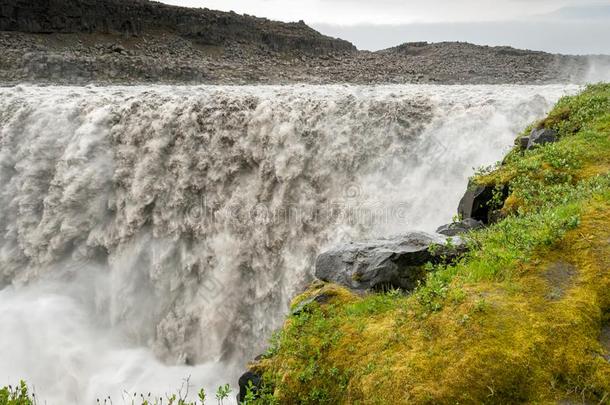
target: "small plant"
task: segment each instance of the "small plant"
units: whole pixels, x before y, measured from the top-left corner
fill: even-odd
[[[448,237],[446,240],[446,247],[450,249],[454,248],[455,247],[454,242],[454,238],[452,237]]]
[[[433,243],[428,246],[428,251],[432,256],[436,256],[436,255],[440,249],[441,246],[438,244]]]
[[[474,308],[475,312],[482,313],[486,312],[488,308],[488,304],[487,302],[483,297],[475,302]]]
[[[201,404],[205,404],[206,396],[205,391],[202,387],[198,393],[198,397],[201,403]]]
[[[11,386],[11,385],[3,387],[0,391],[0,405],[36,405],[37,403],[36,398],[34,393],[31,393],[28,387],[24,381],[20,381],[19,385],[16,387]]]
[[[240,405],[247,405],[254,404],[257,398],[256,393],[256,388],[250,379],[246,387],[246,394],[243,401],[242,401]]]
[[[216,398],[218,402],[219,405],[222,405],[224,400],[228,397],[232,390],[231,389],[229,384],[224,384],[226,385],[220,386],[218,388],[216,394]]]
[[[390,288],[386,293],[387,296],[391,298],[398,298],[402,296],[403,294],[400,288]]]
[[[494,187],[492,194],[492,198],[488,203],[490,209],[495,210],[500,208],[503,206],[505,198],[505,186],[500,184]]]

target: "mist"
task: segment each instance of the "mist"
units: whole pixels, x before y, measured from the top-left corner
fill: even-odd
[[[224,381],[210,377],[218,374],[227,377],[226,366],[220,363],[189,367],[182,365],[168,365],[159,360],[151,349],[137,343],[125,328],[110,325],[108,312],[92,298],[105,290],[100,286],[109,283],[103,272],[83,268],[78,271],[85,274],[70,282],[42,279],[25,287],[8,287],[0,291],[0,322],[4,331],[0,351],[3,361],[0,367],[0,377],[3,384],[14,384],[20,379],[27,380],[36,396],[48,404],[92,404],[110,397],[117,403],[128,402],[133,395],[154,393],[156,397],[165,397],[177,393],[191,397],[202,387],[211,392]],[[95,280],[86,280],[87,276],[94,276]]]

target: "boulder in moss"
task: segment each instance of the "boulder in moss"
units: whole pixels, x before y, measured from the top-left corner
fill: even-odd
[[[441,235],[432,235],[420,232],[412,232],[391,238],[348,243],[336,247],[318,256],[315,267],[315,276],[321,280],[338,284],[355,291],[379,290],[387,288],[398,288],[408,291],[414,290],[426,274],[425,264],[430,263],[438,263],[445,260],[450,260],[466,252],[466,244],[459,238],[452,239]]]
[[[439,227],[436,232],[442,235],[452,237],[469,232],[470,231],[483,228],[485,225],[482,221],[476,220],[472,218],[466,218],[466,219]]]
[[[541,128],[543,129],[533,129],[528,139],[528,141],[526,149],[531,149],[537,146],[543,145],[545,144],[557,142],[558,138],[558,133],[551,129]]]

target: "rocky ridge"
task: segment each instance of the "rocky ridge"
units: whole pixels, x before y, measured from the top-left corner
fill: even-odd
[[[152,82],[230,84],[344,83],[365,84],[390,83],[419,83],[472,84],[581,82],[586,80],[592,65],[610,66],[610,57],[588,57],[557,55],[499,47],[480,46],[464,43],[409,43],[379,52],[359,51],[349,42],[324,36],[303,23],[283,23],[230,12],[183,8],[142,0],[119,1],[63,0],[42,1],[6,0],[0,7],[0,82],[7,84],[26,82],[61,84],[108,83],[127,84]]]
[[[147,0],[131,0],[127,1],[115,0],[5,0],[0,8],[0,31],[14,31],[43,34],[62,33],[79,33],[120,34],[128,36],[139,36],[154,32],[172,32],[182,37],[189,38],[201,45],[223,45],[235,42],[241,42],[261,45],[273,50],[297,50],[320,53],[339,50],[351,50],[355,48],[349,42],[324,36],[302,23],[285,23],[228,12],[172,6]]]

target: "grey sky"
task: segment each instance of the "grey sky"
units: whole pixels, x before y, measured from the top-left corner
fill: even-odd
[[[551,13],[564,7],[581,5],[584,3],[609,5],[610,1],[594,0],[590,2],[579,0],[374,0],[208,0],[162,0],[166,3],[194,7],[205,7],[222,10],[233,10],[239,13],[245,13],[285,21],[297,21],[302,19],[310,24],[321,23],[339,25],[350,25],[366,23],[383,24],[396,24],[429,22],[488,21],[518,19],[525,17]]]
[[[516,47],[567,53],[610,53],[610,0],[374,0],[161,0],[165,3],[193,7],[203,7],[249,14],[284,21],[295,21],[302,20],[324,33],[349,40],[361,49],[377,50],[408,41],[430,41],[457,40],[489,45],[511,45]]]

